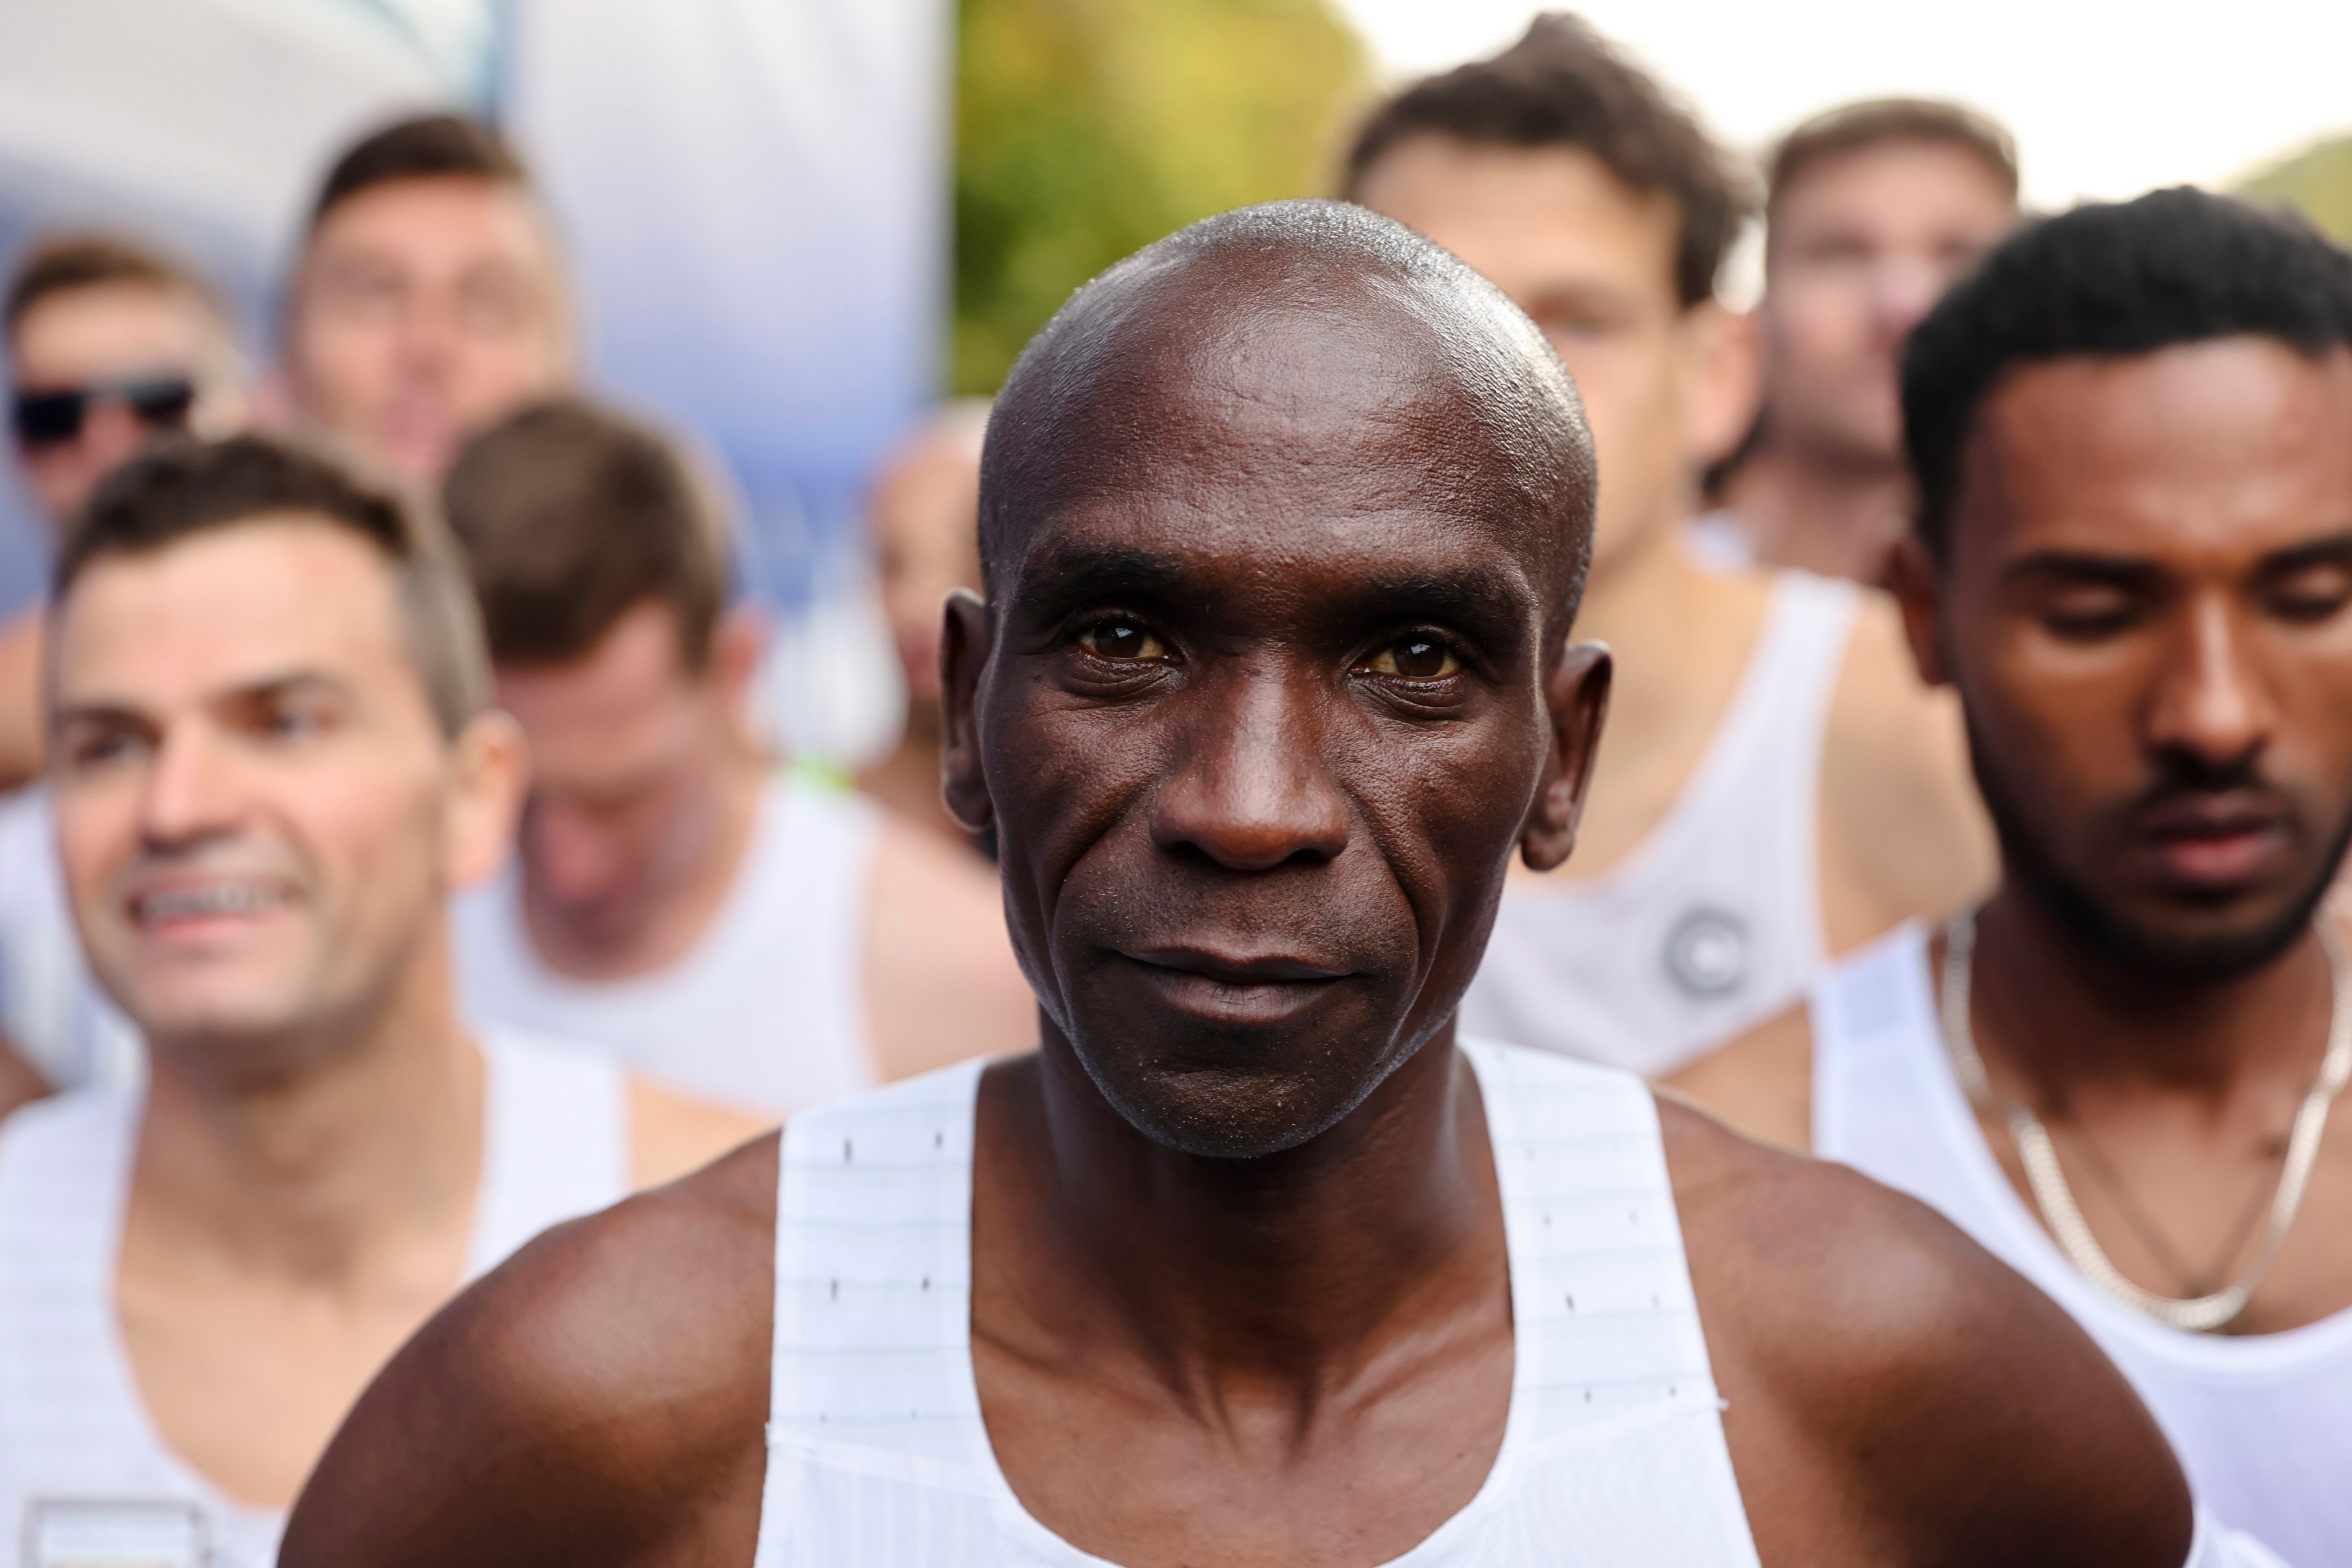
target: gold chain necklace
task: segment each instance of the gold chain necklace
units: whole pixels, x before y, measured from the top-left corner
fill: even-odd
[[[1995,1096],[1973,1036],[1969,1007],[1975,929],[1973,913],[1963,912],[1948,922],[1940,1006],[1942,1032],[1958,1077],[1973,1105],[1987,1114],[2000,1114],[2019,1151],[2032,1192],[2052,1234],[2078,1270],[2108,1297],[2170,1326],[2190,1331],[2214,1331],[2239,1317],[2275,1261],[2303,1199],[2333,1102],[2352,1077],[2352,972],[2342,946],[2324,920],[2314,924],[2331,969],[2332,1011],[2327,1045],[2317,1077],[2298,1108],[2265,1234],[2252,1261],[2238,1279],[2220,1291],[2184,1300],[2161,1296],[2136,1285],[2114,1266],[2085,1223],[2061,1168],[2047,1130],[2031,1109],[2019,1102],[2003,1109]]]

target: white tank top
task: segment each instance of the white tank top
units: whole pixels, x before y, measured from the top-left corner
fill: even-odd
[[[706,1100],[782,1115],[878,1083],[881,1075],[867,1029],[862,982],[866,893],[880,819],[870,803],[780,771],[769,786],[739,874],[709,931],[690,952],[664,971],[619,981],[580,980],[562,974],[541,960],[525,925],[517,871],[456,901],[453,942],[468,1016],[616,1052],[638,1073]]]
[[[1912,923],[1839,964],[1822,979],[1812,996],[1813,1068],[1812,1118],[1814,1151],[1927,1203],[2050,1296],[2095,1340],[2136,1387],[2174,1446],[2202,1506],[2305,1568],[2352,1563],[2352,1310],[2283,1333],[2240,1337],[2197,1334],[2169,1328],[2109,1300],[2075,1271],[2009,1182],[1986,1142],[1953,1070],[1941,1034],[1924,931]]]
[[[1798,1001],[1824,962],[1817,834],[1823,733],[1862,597],[1853,584],[1788,571],[1776,574],[1768,610],[1736,693],[1685,788],[1651,836],[1622,862],[1591,880],[1507,886],[1484,960],[1460,1013],[1463,1029],[1655,1077]]]
[[[229,1500],[167,1447],[143,1407],[119,1326],[112,1290],[142,1101],[137,1094],[86,1089],[31,1105],[0,1125],[0,1568],[266,1568],[274,1559],[284,1516]],[[616,1063],[525,1037],[501,1034],[485,1039],[485,1159],[465,1278],[482,1275],[549,1226],[616,1203],[631,1184],[626,1079]]]
[[[1470,1504],[1394,1563],[1398,1568],[1752,1568],[1758,1563],[1731,1465],[1685,1261],[1653,1100],[1635,1079],[1507,1047],[1465,1045],[1479,1078],[1502,1197],[1513,1298],[1517,1360],[1506,1432],[1491,1473]],[[1025,1512],[996,1463],[982,1417],[970,1349],[971,1207],[975,1096],[983,1065],[974,1061],[793,1118],[782,1137],[776,1235],[776,1301],[767,1469],[756,1568],[1101,1568]]]

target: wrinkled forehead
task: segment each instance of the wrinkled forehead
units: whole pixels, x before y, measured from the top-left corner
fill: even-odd
[[[1361,555],[1384,533],[1404,550],[1416,532],[1444,534],[1450,548],[1499,551],[1532,576],[1570,582],[1591,512],[1590,453],[1571,395],[1545,398],[1539,339],[1513,343],[1465,309],[1377,277],[1282,281],[1265,288],[1176,287],[1148,295],[1098,327],[1000,409],[983,489],[983,541],[992,596],[1010,587],[1040,554],[1061,553],[1072,531],[1098,535],[1129,519],[1161,551],[1256,552],[1267,573],[1303,552],[1328,551],[1351,531]]]

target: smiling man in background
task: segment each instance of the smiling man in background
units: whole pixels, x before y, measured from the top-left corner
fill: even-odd
[[[100,479],[162,431],[222,434],[242,426],[247,412],[233,326],[220,300],[195,273],[158,252],[107,236],[61,236],[38,243],[18,266],[6,291],[5,327],[13,448],[21,471],[53,531],[68,526]],[[0,1110],[56,1087],[133,1080],[140,1067],[135,1033],[89,982],[55,866],[47,792],[29,787],[0,804]],[[24,784],[39,771],[44,751],[39,674],[47,626],[38,604],[0,626],[0,788]]]
[[[0,1124],[0,1565],[132,1562],[258,1568],[271,1561],[280,1518],[344,1409],[383,1361],[443,1300],[542,1228],[698,1165],[759,1125],[631,1082],[609,1060],[501,1031],[476,1037],[459,1022],[445,910],[452,889],[490,874],[507,855],[524,765],[512,721],[490,710],[478,613],[446,535],[397,497],[307,451],[254,437],[150,453],[107,480],[63,550],[56,579],[51,771],[61,861],[93,968],[150,1046],[147,1090],[85,1089],[27,1107]]]
[[[2333,1103],[2352,1073],[2352,978],[2342,921],[2320,908],[2352,828],[2352,259],[2294,219],[2184,189],[2073,211],[2011,238],[1916,331],[1903,365],[1907,444],[1924,509],[1896,575],[1919,668],[1961,694],[1979,784],[2001,835],[2003,876],[1991,899],[1934,938],[1911,927],[1834,971],[1811,1001],[1673,1080],[1758,1136],[1839,1160],[1929,1202],[2064,1305],[2130,1375],[2171,1437],[2204,1501],[2299,1564],[2352,1562],[2352,1125]]]

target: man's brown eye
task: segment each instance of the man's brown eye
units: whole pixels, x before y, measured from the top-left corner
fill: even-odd
[[[1444,679],[1457,673],[1461,667],[1454,656],[1442,644],[1427,638],[1407,637],[1378,653],[1368,667],[1372,674],[1407,679],[1425,681]]]
[[[1164,658],[1167,651],[1160,639],[1132,623],[1108,621],[1087,627],[1079,639],[1088,651],[1104,659],[1117,661],[1135,661]]]

